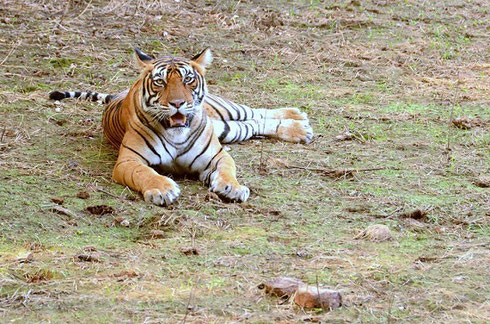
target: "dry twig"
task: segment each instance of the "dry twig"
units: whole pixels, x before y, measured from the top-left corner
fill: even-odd
[[[325,176],[329,177],[338,178],[343,177],[352,176],[357,173],[363,172],[367,172],[383,170],[401,170],[400,168],[388,167],[377,167],[373,168],[355,169],[333,169],[319,168],[305,167],[293,165],[290,165],[285,168],[293,169],[297,169],[311,171],[316,172]]]

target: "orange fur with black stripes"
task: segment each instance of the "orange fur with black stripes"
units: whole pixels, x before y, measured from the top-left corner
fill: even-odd
[[[279,138],[287,141],[309,143],[313,134],[306,115],[295,108],[269,109],[254,109],[208,94],[204,74],[212,59],[209,48],[190,60],[169,56],[154,59],[136,49],[136,60],[141,70],[140,78],[126,91],[118,95],[108,95],[93,93],[53,91],[49,96],[53,99],[77,97],[108,102],[102,121],[105,137],[120,151],[113,173],[114,180],[119,183],[141,193],[146,200],[158,205],[169,205],[181,194],[178,185],[170,178],[156,172],[154,168],[170,174],[196,174],[212,191],[229,200],[241,202],[248,199],[250,192],[246,186],[240,185],[236,178],[236,168],[233,159],[222,147],[220,142],[232,142],[241,141],[259,135]]]

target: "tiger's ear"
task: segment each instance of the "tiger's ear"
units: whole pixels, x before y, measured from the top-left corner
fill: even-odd
[[[153,58],[140,50],[138,48],[134,47],[135,59],[137,66],[138,67],[142,69],[143,69],[148,66],[148,65],[153,59]]]
[[[210,49],[208,48],[207,48],[200,53],[192,58],[192,61],[196,63],[204,69],[208,67],[212,61],[213,59],[213,57]]]

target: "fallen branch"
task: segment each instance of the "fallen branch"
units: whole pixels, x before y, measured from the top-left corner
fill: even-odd
[[[134,199],[130,199],[132,198],[125,195],[117,195],[112,193],[105,190],[100,187],[96,186],[95,189],[95,190],[103,193],[112,197],[125,201],[130,201]]]
[[[10,56],[22,42],[22,40],[19,40],[10,50],[5,57],[0,63],[0,66],[2,66]]]
[[[317,168],[297,166],[293,165],[290,165],[285,168],[293,169],[297,169],[311,171],[316,172],[325,176],[330,177],[336,178],[352,176],[357,173],[364,172],[369,172],[383,170],[401,170],[400,168],[388,167],[377,167],[373,168],[355,169],[333,169]]]
[[[100,192],[104,193],[112,197],[120,199],[125,200],[125,198],[121,196],[116,195],[107,191],[106,191],[103,189],[99,187],[96,187],[95,189]]]
[[[187,303],[186,308],[186,312],[184,317],[182,321],[182,324],[185,324],[186,322],[187,317],[190,311],[193,310],[194,307],[191,304],[192,300],[194,296],[194,293],[195,283],[194,283],[191,288],[191,289]],[[199,279],[198,277],[197,284],[199,284]]]

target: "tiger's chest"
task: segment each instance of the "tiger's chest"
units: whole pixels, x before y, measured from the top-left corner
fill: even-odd
[[[212,136],[212,129],[208,130],[204,129],[199,132],[188,128],[183,128],[181,129],[172,129],[166,132],[162,138],[163,140],[162,145],[159,149],[159,154],[161,157],[157,164],[159,169],[160,169],[167,173],[183,175],[188,175],[200,172],[201,161],[209,148],[210,136]]]

